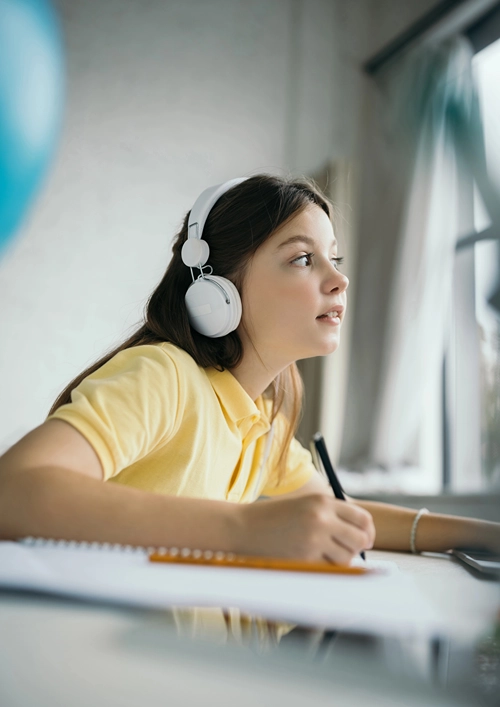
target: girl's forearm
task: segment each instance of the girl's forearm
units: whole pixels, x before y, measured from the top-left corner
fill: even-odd
[[[0,473],[0,539],[15,539],[26,536],[128,544],[135,546],[171,546],[232,551],[233,525],[235,521],[235,504],[220,501],[162,496],[127,487],[105,483],[76,472],[60,468],[33,468],[24,470],[3,469]]]
[[[442,514],[430,513],[421,515],[418,522],[415,543],[417,551],[446,551],[453,548],[466,547],[486,548],[499,551],[500,547],[500,524],[474,519]],[[370,512],[374,520],[376,531],[375,549],[410,551],[410,539],[412,527],[417,510],[379,502],[354,500],[354,502],[363,507]]]
[[[230,502],[159,495],[132,488],[104,482],[81,473],[60,467],[23,467],[7,466],[5,459],[0,465],[0,539],[16,539],[27,536],[151,547],[173,547],[206,550],[219,550],[241,554],[290,557],[319,561],[326,557],[343,565],[373,542],[374,530],[369,514],[322,494],[249,504],[235,504]]]

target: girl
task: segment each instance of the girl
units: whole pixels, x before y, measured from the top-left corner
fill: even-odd
[[[123,344],[74,379],[55,402],[46,421],[10,449],[0,460],[0,537],[7,539],[26,535],[149,546],[174,546],[347,563],[362,550],[373,547],[397,550],[444,550],[459,546],[500,547],[500,524],[433,514],[418,514],[413,510],[372,502],[338,502],[313,466],[310,455],[294,438],[301,402],[301,384],[295,361],[303,358],[331,353],[337,349],[346,306],[347,277],[342,273],[331,221],[331,206],[312,183],[261,175],[235,181],[204,191],[187,217],[174,243],[173,256],[164,277],[148,302],[144,324]]]

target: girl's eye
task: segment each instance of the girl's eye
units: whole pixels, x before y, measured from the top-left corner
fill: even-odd
[[[293,260],[292,262],[293,264],[297,264],[300,266],[306,266],[306,267],[311,265],[311,259],[313,255],[313,253],[309,253],[298,257]]]
[[[293,264],[297,264],[302,267],[307,267],[311,265],[311,260],[314,254],[315,253],[309,253],[295,258],[292,262]],[[338,268],[343,263],[344,259],[343,257],[333,257],[331,260],[335,263],[335,267]]]

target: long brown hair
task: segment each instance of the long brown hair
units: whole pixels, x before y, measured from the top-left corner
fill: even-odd
[[[254,253],[279,227],[310,205],[315,203],[331,218],[332,206],[311,180],[296,180],[263,174],[253,176],[224,193],[211,210],[203,230],[203,237],[210,246],[209,264],[215,274],[230,279],[241,293],[246,268]],[[182,263],[181,248],[187,237],[189,211],[173,243],[173,254],[163,278],[151,295],[146,305],[144,321],[127,340],[107,353],[70,382],[53,404],[49,414],[54,413],[60,406],[71,402],[71,393],[86,377],[94,372],[122,350],[136,346],[169,342],[187,351],[202,368],[214,367],[220,370],[235,368],[242,359],[243,349],[239,334],[235,331],[219,338],[207,338],[191,328],[184,303],[184,296],[192,280],[190,269]],[[302,405],[302,382],[297,367],[294,362],[276,377],[266,394],[272,398],[272,421],[281,409],[289,422],[287,431],[281,443],[278,464],[281,476],[285,469],[288,448],[299,422]]]

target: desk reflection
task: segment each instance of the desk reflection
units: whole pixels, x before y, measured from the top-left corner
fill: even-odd
[[[179,636],[210,641],[220,644],[232,644],[246,647],[251,646],[263,652],[277,647],[281,639],[295,628],[295,625],[282,622],[272,622],[260,617],[252,616],[242,612],[238,608],[228,609],[205,607],[186,608],[182,607],[176,607],[169,610],[169,621],[174,625]]]

